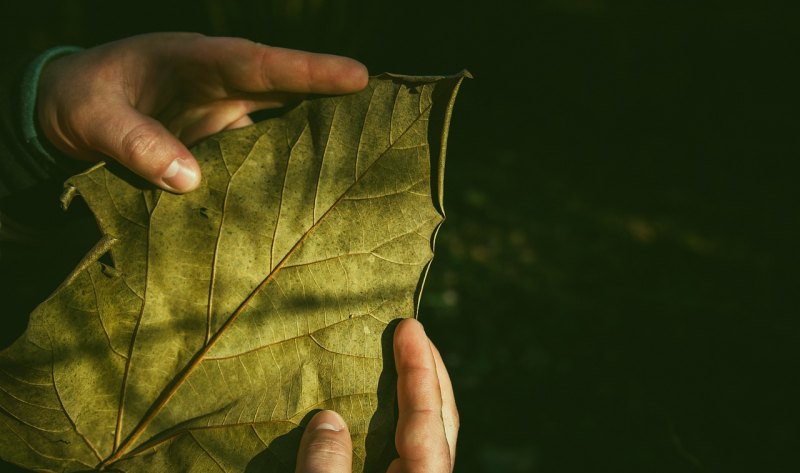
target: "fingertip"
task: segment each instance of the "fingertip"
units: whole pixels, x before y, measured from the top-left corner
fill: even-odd
[[[424,332],[424,327],[418,319],[412,318],[406,318],[401,320],[398,325],[398,330],[400,327],[404,327],[403,330],[418,330]]]
[[[362,63],[352,58],[336,55],[317,54],[308,56],[311,61],[316,60],[315,65],[317,77],[314,81],[317,84],[311,88],[324,93],[350,93],[357,92],[363,89],[368,85],[369,77],[367,67]]]
[[[347,426],[345,421],[337,412],[330,410],[323,410],[314,415],[306,427],[306,431],[321,430],[330,430],[338,432],[340,431],[347,430]]]
[[[323,410],[314,415],[307,425],[302,438],[297,459],[297,472],[310,473],[350,473],[352,461],[352,442],[345,420],[337,413],[330,410]]]
[[[412,318],[408,318],[400,321],[395,331],[394,340],[395,350],[397,351],[398,347],[411,343],[415,343],[417,339],[424,340],[428,340],[423,325],[417,320]]]
[[[352,60],[353,64],[351,67],[350,78],[350,87],[355,91],[363,90],[368,85],[369,79],[369,75],[367,67],[362,63],[356,60]]]
[[[177,193],[185,193],[194,190],[199,186],[201,179],[201,175],[199,166],[193,158],[184,157],[180,157],[172,160],[163,173],[161,179],[164,188]]]

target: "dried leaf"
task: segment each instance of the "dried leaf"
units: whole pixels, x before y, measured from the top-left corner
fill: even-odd
[[[384,360],[391,320],[415,316],[419,294],[431,258],[435,234],[442,220],[442,182],[447,126],[461,75],[449,77],[409,77],[386,75],[372,78],[367,89],[356,95],[309,99],[280,117],[214,136],[194,148],[204,173],[203,187],[183,197],[152,189],[143,190],[126,172],[101,165],[68,180],[65,204],[77,193],[86,200],[105,236],[58,290],[32,313],[27,332],[0,356],[0,456],[28,468],[46,471],[291,471],[302,424],[318,409],[334,409],[345,416],[355,441],[354,471],[373,471],[394,442],[392,360]]]

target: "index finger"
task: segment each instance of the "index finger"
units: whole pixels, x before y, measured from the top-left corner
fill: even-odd
[[[366,86],[368,78],[367,70],[364,65],[353,59],[336,55],[313,53],[276,47],[262,46],[260,52],[260,70],[255,74],[260,74],[265,82],[268,89],[287,92],[302,93],[338,94],[359,91]]]
[[[355,92],[364,88],[368,80],[367,69],[362,63],[347,57],[268,46],[239,38],[204,37],[199,40],[206,43],[194,50],[200,55],[195,56],[198,61],[209,61],[226,85],[242,92],[251,93],[282,92],[304,94],[314,93],[325,94],[339,94]]]
[[[407,471],[422,471],[438,473],[449,473],[452,468],[449,448],[442,416],[442,397],[435,359],[428,339],[420,323],[412,319],[401,321],[395,332],[394,339],[395,362],[398,375],[397,390],[399,409],[398,425],[395,439],[396,447],[400,458],[392,463],[388,471],[392,473]]]

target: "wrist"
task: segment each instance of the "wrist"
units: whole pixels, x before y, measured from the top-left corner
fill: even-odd
[[[39,125],[37,109],[37,101],[39,97],[39,86],[43,71],[48,63],[59,57],[81,51],[82,48],[70,46],[60,46],[46,50],[38,56],[30,63],[25,71],[21,85],[21,99],[20,116],[22,137],[33,156],[50,167],[70,172],[75,170],[66,160],[58,158],[59,154],[50,144],[47,140]]]

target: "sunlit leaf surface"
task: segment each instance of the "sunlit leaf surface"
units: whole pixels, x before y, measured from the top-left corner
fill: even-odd
[[[3,458],[31,469],[54,471],[291,471],[302,425],[316,409],[334,409],[345,416],[354,438],[354,471],[375,470],[391,450],[394,426],[392,365],[388,353],[392,319],[414,316],[438,228],[443,219],[442,190],[446,133],[455,94],[463,77],[408,77],[385,75],[371,79],[368,89],[356,95],[309,99],[280,117],[212,137],[194,148],[204,174],[203,187],[183,197],[148,188],[121,171],[101,165],[68,180],[65,203],[78,195],[87,201],[105,237],[56,292],[33,312],[26,333],[0,356],[0,453]]]

